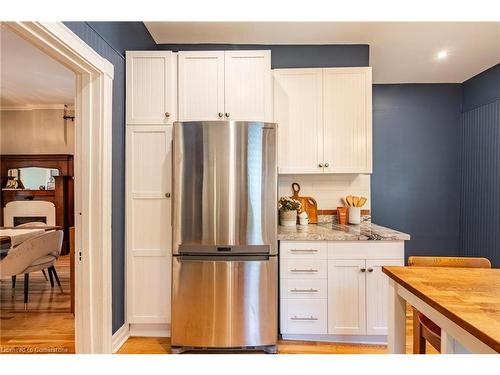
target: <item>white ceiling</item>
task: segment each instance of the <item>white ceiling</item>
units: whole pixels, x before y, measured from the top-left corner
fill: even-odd
[[[370,44],[370,64],[373,68],[373,78],[375,83],[454,83],[461,82],[500,62],[500,22],[310,22],[144,22],[156,43],[221,43],[244,44]],[[438,61],[436,54],[442,50],[448,51],[449,57]]]
[[[14,33],[8,30],[3,25],[0,29],[0,102],[2,107],[10,107],[32,105],[73,104],[75,96],[75,77],[74,73]]]

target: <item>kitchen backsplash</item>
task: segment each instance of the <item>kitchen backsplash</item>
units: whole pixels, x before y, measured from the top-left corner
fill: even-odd
[[[340,175],[280,175],[278,179],[278,191],[279,197],[284,196],[290,196],[293,194],[291,185],[294,182],[300,183],[301,189],[299,195],[304,196],[311,196],[317,201],[318,209],[326,210],[329,209],[335,209],[339,206],[343,205],[341,199],[350,194],[369,198],[363,208],[370,209],[371,202],[370,189],[370,175],[354,174],[342,174]]]

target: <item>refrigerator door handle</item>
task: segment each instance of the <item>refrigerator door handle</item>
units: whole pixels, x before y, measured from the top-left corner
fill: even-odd
[[[204,261],[236,261],[240,262],[245,261],[268,261],[271,257],[268,255],[181,255],[176,257],[182,262],[198,261],[196,262]]]

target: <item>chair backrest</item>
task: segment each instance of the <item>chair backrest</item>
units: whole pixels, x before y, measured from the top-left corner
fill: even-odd
[[[34,227],[47,227],[48,225],[48,224],[41,222],[27,222],[29,223],[25,223],[17,225],[15,228],[19,228]]]
[[[491,268],[491,262],[486,258],[462,257],[442,257],[420,256],[410,256],[408,259],[408,266],[435,267],[448,267],[471,268]]]
[[[0,277],[4,277],[16,275],[21,273],[25,270],[35,261],[45,256],[50,255],[58,257],[62,248],[63,234],[63,230],[58,230],[56,231],[51,231],[29,239],[23,242],[16,247],[11,249],[6,257],[1,260],[0,265]]]

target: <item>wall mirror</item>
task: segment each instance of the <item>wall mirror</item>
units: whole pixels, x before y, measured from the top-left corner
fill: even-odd
[[[17,169],[9,169],[8,172],[9,179],[6,188],[36,190],[55,190],[55,181],[54,176],[59,176],[59,170],[57,169],[37,167],[25,167]]]

